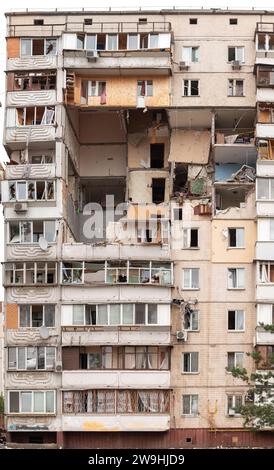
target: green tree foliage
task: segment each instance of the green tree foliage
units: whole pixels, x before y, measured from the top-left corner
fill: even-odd
[[[267,362],[264,362],[259,351],[254,351],[247,354],[252,357],[255,363],[257,371],[249,374],[246,369],[235,368],[230,370],[233,376],[233,377],[242,379],[250,387],[245,398],[244,404],[238,409],[236,411],[242,415],[244,419],[244,426],[258,430],[266,428],[274,428],[274,374],[271,370],[274,366],[274,359],[272,356],[268,358]]]

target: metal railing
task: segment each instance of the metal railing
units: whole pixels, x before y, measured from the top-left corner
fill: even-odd
[[[171,31],[171,23],[166,21],[156,22],[145,22],[143,23],[134,21],[130,22],[92,22],[92,24],[86,24],[82,21],[75,22],[66,21],[58,23],[46,23],[42,25],[24,24],[9,25],[9,36],[30,36],[33,34],[36,36],[38,32],[43,36],[59,36],[62,32],[93,33],[156,33],[167,33]]]

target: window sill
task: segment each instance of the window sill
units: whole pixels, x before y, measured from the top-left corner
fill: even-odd
[[[238,97],[236,98],[246,97],[246,95],[227,95],[228,98],[233,98]]]
[[[247,290],[243,287],[242,289],[242,287],[240,288],[235,287],[237,288],[231,288],[233,287],[229,288],[228,286],[227,290],[232,291],[230,290],[235,291],[242,291]]]
[[[245,330],[227,330],[227,333],[245,333]]]
[[[186,290],[193,291],[198,291],[201,289],[199,288],[194,288],[186,287],[182,287],[181,290],[188,291]]]
[[[226,248],[228,249],[226,250],[232,250],[237,249],[237,250],[241,249],[245,249],[245,246],[237,247],[239,246],[233,247],[234,246],[230,246]]]
[[[183,98],[196,98],[200,97],[200,95],[182,95]]]
[[[183,247],[182,250],[200,250],[200,247]]]
[[[181,375],[199,375],[200,372],[181,372]]]
[[[198,418],[201,416],[198,414],[182,414],[181,417],[184,418]]]

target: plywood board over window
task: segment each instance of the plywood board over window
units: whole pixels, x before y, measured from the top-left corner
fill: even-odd
[[[7,304],[6,307],[6,329],[17,329],[18,327],[18,305],[16,304]]]
[[[210,132],[206,130],[196,130],[174,129],[171,135],[171,142],[169,160],[170,161],[185,163],[204,164],[208,163],[210,147]]]
[[[20,38],[16,38],[10,37],[11,38],[7,38],[7,57],[8,59],[13,58],[19,58],[20,56]]]

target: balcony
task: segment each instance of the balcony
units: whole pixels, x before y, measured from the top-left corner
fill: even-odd
[[[265,124],[257,123],[256,126],[256,137],[260,139],[269,139],[274,138],[274,123],[269,123]]]
[[[39,55],[37,56],[31,56],[25,57],[11,58],[7,60],[7,71],[26,70],[54,69],[58,68],[57,67],[57,55]],[[25,34],[29,35],[29,31]]]
[[[6,106],[29,106],[40,105],[38,106],[47,105],[56,105],[56,90],[42,90],[40,91],[18,91],[8,92],[6,100]]]
[[[256,101],[258,102],[267,103],[265,102],[271,103],[269,102],[273,103],[274,101],[274,88],[257,88],[256,97]]]
[[[257,169],[256,171],[257,177],[269,177],[274,178],[274,158],[273,160],[269,157],[269,159],[261,159],[257,160]],[[267,153],[267,147],[265,147]],[[270,154],[268,152],[266,155],[268,155]]]
[[[258,201],[257,199],[256,206],[256,213],[258,217],[263,217],[274,216],[274,202],[273,200],[265,201]]]
[[[41,178],[44,179],[51,178],[55,178],[56,174],[56,164],[8,164],[5,168],[5,179],[9,180],[10,179],[25,179],[27,174],[28,179],[37,179]]]
[[[145,259],[149,260],[151,259],[170,260],[170,250],[168,245],[157,245],[151,244],[141,245],[119,244],[111,243],[104,245],[95,245],[80,243],[75,243],[71,244],[65,243],[62,246],[62,258],[69,260],[78,260],[80,259],[90,261],[96,259],[100,260],[121,259],[127,260],[128,259]]]
[[[256,300],[259,301],[264,301],[273,302],[274,294],[274,283],[266,283],[264,284],[257,284],[256,291]]]
[[[170,388],[170,372],[166,370],[162,371],[156,370],[147,370],[145,371],[135,370],[76,370],[74,371],[63,371],[62,376],[62,387],[70,390],[73,389],[79,389],[110,388],[124,388],[122,389],[144,387],[148,389],[155,388]]]
[[[57,374],[49,371],[35,371],[29,370],[27,371],[19,371],[7,372],[5,376],[5,386],[9,389],[20,389],[29,388],[30,382],[32,390],[51,389],[61,388],[61,374]]]
[[[138,326],[117,326],[62,326],[62,346],[77,346],[81,345],[85,346],[102,344],[111,345],[170,345],[171,341],[170,325]]]
[[[136,76],[141,76],[145,74],[160,75],[169,75],[171,71],[171,57],[169,51],[143,51],[98,51],[96,58],[92,63],[92,75],[98,75],[103,74],[107,76],[109,75],[113,76],[117,75],[126,76],[134,74]],[[87,51],[69,50],[64,50],[64,67],[68,69],[73,69],[90,70],[91,65],[87,55]]]
[[[266,331],[262,326],[257,326],[256,328],[256,332],[255,341],[256,345],[274,345],[274,333],[270,331]]]
[[[16,329],[6,329],[6,341],[7,345],[12,346],[26,346],[33,345],[31,346],[39,345],[43,344],[49,346],[57,346],[58,342],[59,333],[57,328],[48,328],[49,333],[49,337],[46,341],[42,337],[40,333],[41,330],[38,328],[20,328]]]
[[[45,260],[52,260],[56,259],[57,255],[57,249],[56,244],[49,244],[49,245],[46,251],[40,248],[39,244],[6,244],[6,261],[15,261],[22,260],[34,261],[39,258]]]
[[[17,415],[12,416],[6,415],[6,428],[8,432],[19,431],[30,431],[34,432],[39,431],[61,431],[61,424],[59,418],[45,415],[46,416],[28,416],[27,417],[25,413],[23,416]]]
[[[97,432],[108,431],[117,431],[115,432],[125,431],[129,432],[136,431],[150,432],[165,431],[170,430],[170,415],[148,415],[150,416],[143,415],[137,416],[139,415],[129,414],[121,415],[117,414],[108,416],[97,414],[89,414],[86,416],[80,415],[76,416],[62,415],[62,430],[65,431]]]
[[[22,148],[22,144],[27,144],[25,143],[29,141],[34,142],[39,142],[41,148],[47,148],[50,142],[54,142],[58,134],[57,130],[55,125],[42,125],[38,126],[25,126],[19,127],[15,126],[7,127],[6,128],[4,139],[4,144],[14,150]]]
[[[256,258],[257,260],[266,261],[274,261],[274,242],[272,241],[257,241],[256,244]]]

